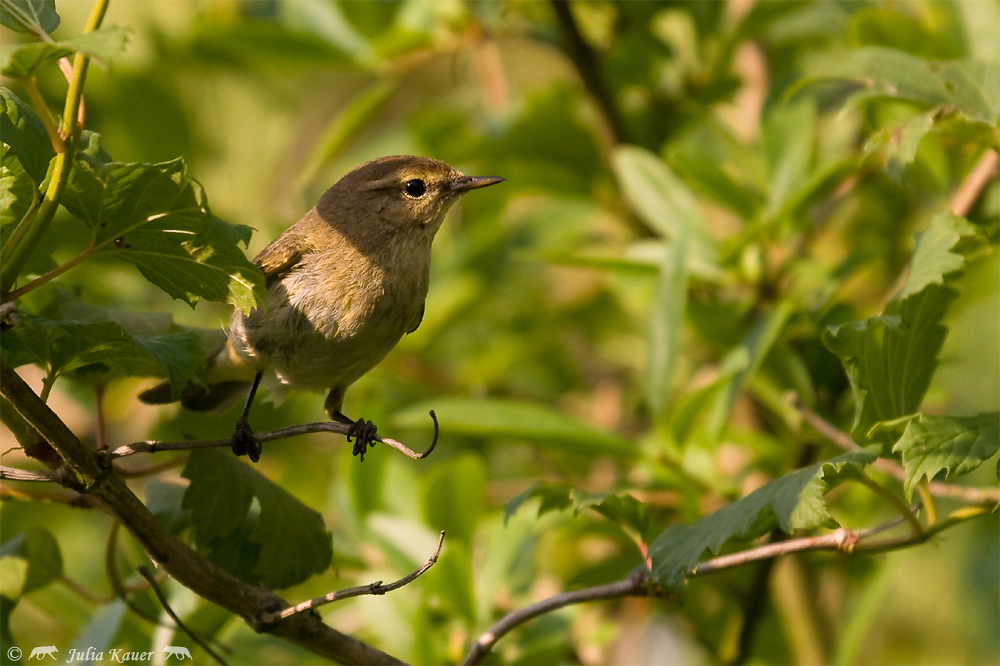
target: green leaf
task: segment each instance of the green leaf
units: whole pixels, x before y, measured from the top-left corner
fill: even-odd
[[[444,530],[449,538],[463,541],[471,545],[473,536],[480,519],[485,512],[486,502],[487,472],[481,458],[470,455],[462,455],[437,464],[421,478],[421,503],[426,524],[435,530]]]
[[[12,154],[16,157],[35,183],[40,184],[45,178],[49,163],[55,155],[50,138],[42,120],[29,105],[16,96],[12,91],[4,87],[0,87],[0,139],[11,148],[5,155]]]
[[[106,67],[124,52],[130,30],[117,26],[108,26],[69,39],[57,42],[44,42],[20,45],[11,45],[0,48],[0,73],[11,78],[26,78],[35,74],[37,69],[78,52],[88,55],[97,63]]]
[[[29,363],[37,364],[53,375],[100,364],[104,384],[114,375],[137,376],[168,376],[175,396],[190,382],[204,385],[205,380],[204,353],[197,335],[192,332],[185,332],[154,336],[132,336],[118,323],[110,321],[93,322],[55,321],[22,313],[19,325],[6,332],[0,341],[10,363],[15,367]]]
[[[919,292],[931,284],[945,284],[946,277],[964,269],[965,259],[962,254],[954,251],[962,238],[975,236],[979,233],[976,227],[963,218],[947,213],[939,213],[933,219],[928,229],[918,235],[915,249],[907,279],[900,291],[895,295],[894,300],[902,300]]]
[[[957,58],[964,54],[960,43],[936,25],[930,26],[923,21],[905,14],[878,7],[869,7],[860,10],[853,15],[847,31],[848,40],[857,45],[885,46],[920,56],[942,60]]]
[[[546,483],[539,481],[522,493],[505,503],[505,526],[524,503],[532,499],[540,499],[537,517],[553,511],[560,511],[572,508],[576,516],[590,508],[622,528],[629,527],[645,540],[652,536],[649,532],[651,524],[645,505],[626,492],[590,494],[567,483]]]
[[[8,147],[3,147],[3,154],[0,158],[0,244],[6,243],[11,233],[30,208],[38,195],[36,186],[18,159]]]
[[[787,90],[786,96],[794,95],[806,87],[827,81],[846,81],[855,83],[861,89],[854,95],[854,99],[882,98],[905,100],[928,106],[953,105],[971,120],[995,127],[1000,117],[1000,64],[965,60],[939,61],[926,59],[898,50],[880,47],[864,47],[851,50],[839,56],[819,59],[809,72]]]
[[[615,173],[624,196],[639,216],[653,229],[666,238],[676,240],[683,232],[689,239],[690,257],[689,270],[697,275],[708,278],[717,276],[719,258],[715,243],[709,234],[696,200],[690,190],[657,155],[637,146],[622,146],[616,150],[612,158]]]
[[[941,323],[948,308],[957,295],[947,284],[964,266],[964,258],[953,251],[963,238],[975,234],[977,230],[964,219],[942,213],[934,218],[930,227],[919,237],[907,281],[893,300],[886,306],[883,315],[829,328],[823,333],[823,343],[841,358],[855,392],[856,408],[852,435],[860,441],[875,423],[893,420],[917,412],[929,386],[947,330]]]
[[[32,526],[25,531],[6,541],[0,549],[0,558],[14,558],[26,561],[27,567],[16,596],[12,596],[9,579],[5,579],[3,586],[3,596],[14,599],[46,586],[62,576],[63,566],[60,548],[54,536],[44,528]],[[5,566],[12,563],[5,561]]]
[[[42,32],[47,33],[53,32],[60,25],[60,18],[55,9],[55,0],[4,0],[0,5],[0,24],[18,32],[27,32],[37,35]]]
[[[326,570],[332,560],[332,539],[323,522],[322,516],[228,452],[205,449],[192,452],[182,475],[191,481],[184,495],[182,508],[190,511],[197,547],[220,566],[244,580],[274,588],[283,588],[303,582],[311,576]]]
[[[810,529],[822,526],[835,527],[836,523],[829,513],[823,495],[843,479],[842,470],[847,465],[860,470],[878,457],[872,449],[845,454],[795,471],[773,481],[742,498],[692,523],[673,525],[664,530],[649,547],[653,578],[663,584],[675,595],[681,596],[688,571],[694,568],[707,549],[716,555],[727,541],[734,538],[749,540],[762,536],[776,527],[789,534],[798,529]]]
[[[182,503],[187,486],[177,483],[154,480],[145,485],[145,503],[150,512],[172,533],[178,534],[191,525],[191,511],[183,508]]]
[[[864,154],[869,155],[877,151],[882,152],[887,159],[887,172],[898,181],[905,167],[914,161],[919,144],[932,128],[936,117],[942,111],[942,107],[935,107],[930,110],[913,116],[902,123],[882,129],[869,138],[864,147]]]
[[[433,408],[439,420],[441,431],[447,434],[474,437],[499,437],[529,440],[542,447],[567,451],[584,455],[608,455],[618,457],[633,457],[637,452],[634,445],[626,439],[591,428],[550,408],[535,404],[498,399],[447,398],[414,405],[395,415],[393,425],[402,428],[425,429],[432,425],[427,413]]]
[[[892,451],[901,454],[905,471],[904,490],[908,500],[912,497],[913,489],[924,479],[931,480],[939,472],[945,469],[948,479],[969,473],[1000,450],[1000,413],[994,412],[971,417],[938,416],[921,414],[908,422],[902,436],[894,446]]]
[[[762,124],[762,136],[770,181],[766,213],[768,219],[777,216],[785,204],[801,187],[807,180],[812,172],[816,138],[817,113],[816,104],[812,99],[807,98],[776,106]]]
[[[111,163],[98,170],[77,160],[65,194],[66,208],[92,228],[96,250],[109,256],[133,263],[148,280],[172,296],[193,305],[201,298],[229,303],[244,311],[254,308],[265,294],[263,275],[246,257],[237,244],[249,242],[251,228],[240,225],[230,225],[213,216],[199,183],[188,178],[182,159],[159,164],[133,164]]]
[[[648,337],[647,386],[647,396],[653,416],[658,417],[662,414],[668,402],[676,359],[680,345],[680,338],[687,298],[687,281],[686,260],[688,237],[685,231],[674,238],[669,247],[665,249],[652,307]]]

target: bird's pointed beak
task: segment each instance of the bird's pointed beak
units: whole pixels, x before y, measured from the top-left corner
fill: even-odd
[[[493,176],[462,176],[451,183],[449,190],[456,193],[462,193],[471,190],[485,187],[503,182],[504,178]]]

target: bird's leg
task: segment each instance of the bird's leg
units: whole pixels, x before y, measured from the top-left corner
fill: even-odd
[[[248,423],[248,415],[256,393],[262,378],[262,372],[257,372],[250,389],[241,415],[237,421],[232,440],[232,450],[236,456],[247,454],[253,463],[258,462],[263,448],[256,440],[253,432]]]
[[[369,444],[374,447],[377,429],[373,422],[362,419],[353,420],[344,415],[341,411],[346,387],[332,387],[325,402],[325,411],[332,420],[350,426],[346,436],[349,443],[354,437],[353,455],[360,456],[362,463]]]
[[[354,445],[352,451],[353,455],[359,456],[362,463],[365,454],[369,445],[374,446],[376,442],[377,427],[372,421],[363,419],[353,420],[347,417],[337,409],[330,414],[331,418],[336,421],[350,426],[346,435],[348,443],[355,437]]]

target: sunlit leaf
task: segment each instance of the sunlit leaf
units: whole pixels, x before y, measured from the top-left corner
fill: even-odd
[[[676,595],[682,595],[685,579],[689,570],[694,568],[707,549],[716,554],[729,539],[754,539],[777,527],[789,535],[795,530],[837,525],[828,510],[824,495],[830,489],[845,466],[864,468],[878,457],[874,451],[867,450],[844,454],[835,458],[803,468],[776,479],[746,496],[692,523],[673,525],[664,530],[649,547],[653,577]]]
[[[247,226],[227,224],[212,215],[200,185],[187,177],[185,164],[180,159],[156,165],[111,163],[98,170],[79,161],[75,165],[66,193],[66,207],[92,229],[95,248],[105,255],[134,264],[148,280],[174,297],[194,305],[199,297],[229,303],[244,311],[254,308],[264,293],[263,275],[246,257],[238,244],[248,242],[251,231]]]
[[[15,156],[36,184],[40,184],[44,180],[50,160],[54,157],[55,153],[43,122],[31,107],[6,88],[0,86],[0,137],[5,145],[11,147],[4,153],[5,163],[8,155]]]
[[[91,57],[99,64],[106,66],[110,64],[124,52],[129,34],[127,29],[117,26],[107,26],[85,34],[57,42],[44,42],[0,47],[0,73],[11,78],[25,78],[33,75],[40,68],[78,52]]]
[[[871,46],[851,50],[838,56],[819,59],[807,74],[788,90],[787,95],[792,95],[805,87],[826,81],[849,81],[860,87],[854,98],[886,98],[911,101],[929,106],[952,104],[972,120],[995,126],[1000,118],[1000,63],[963,60],[939,61],[925,59],[899,50]]]
[[[859,440],[875,422],[892,420],[917,412],[929,386],[947,330],[941,323],[949,306],[958,294],[947,284],[948,278],[953,277],[964,267],[964,257],[953,251],[963,237],[975,235],[976,229],[963,219],[944,214],[935,217],[930,228],[920,235],[906,283],[880,316],[829,328],[822,334],[825,345],[842,359],[855,392],[856,409],[852,435]]]
[[[1000,448],[1000,414],[995,412],[971,417],[956,417],[921,414],[908,422],[902,436],[893,447],[893,452],[900,453],[906,473],[904,489],[908,500],[912,495],[914,488],[924,479],[930,480],[943,469],[949,479],[968,473],[997,453]]]

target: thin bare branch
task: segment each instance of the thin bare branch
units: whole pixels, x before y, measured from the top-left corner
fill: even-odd
[[[5,466],[0,466],[0,480],[32,481],[53,482],[59,482],[58,476],[55,472],[49,471],[31,471]]]
[[[415,580],[428,570],[437,562],[444,543],[445,532],[441,531],[436,549],[429,559],[418,569],[406,576],[392,583],[385,585],[380,580],[367,585],[349,588],[327,594],[285,609],[278,613],[271,613],[263,615],[260,621],[265,624],[278,621],[292,615],[312,609],[325,604],[353,597],[367,595],[381,595],[400,588]]]
[[[1000,487],[974,487],[942,482],[931,482],[927,484],[927,489],[931,495],[953,498],[976,504],[1000,503]],[[838,429],[812,410],[800,406],[797,411],[805,421],[824,437],[846,451],[856,451],[861,449],[849,435]],[[884,458],[879,458],[872,464],[875,468],[902,482],[905,478],[905,471],[899,464]]]
[[[827,534],[793,539],[769,543],[739,552],[710,559],[688,570],[687,577],[701,576],[759,561],[804,551],[867,552],[879,552],[911,546],[925,541],[945,527],[976,517],[988,511],[987,507],[972,507],[968,510],[960,510],[938,525],[919,534],[867,544],[861,542],[866,539],[904,524],[906,519],[899,517],[880,525],[862,530],[839,529]],[[479,637],[462,663],[468,665],[479,664],[500,638],[519,625],[538,616],[572,604],[629,596],[663,596],[667,593],[648,579],[649,573],[644,572],[623,581],[559,594],[517,610],[505,616]]]
[[[118,447],[107,453],[107,457],[113,459],[141,453],[154,453],[164,451],[191,450],[207,448],[230,448],[232,444],[232,437],[210,440],[193,440],[178,442],[164,442],[149,440]],[[333,432],[346,436],[351,426],[335,422],[318,422],[287,427],[253,434],[257,443],[262,443],[284,439],[298,435],[322,432]],[[434,436],[430,447],[422,453],[416,453],[397,440],[376,435],[375,440],[399,451],[411,458],[417,460],[425,458],[435,449],[438,440],[439,426],[433,409],[430,413],[434,427]]]
[[[1000,155],[994,150],[987,150],[972,169],[952,196],[950,209],[953,214],[959,216],[966,216],[975,204],[990,181],[997,177],[1000,165]]]
[[[315,614],[307,613],[292,616],[274,626],[262,627],[257,620],[264,611],[284,609],[288,605],[271,590],[240,581],[194,551],[166,529],[149,511],[105,460],[84,446],[60,418],[45,404],[4,360],[0,358],[0,393],[11,405],[53,448],[63,459],[71,472],[62,483],[89,494],[118,519],[143,546],[149,555],[179,582],[206,599],[240,616],[256,631],[268,630],[274,636],[290,641],[322,657],[344,664],[401,664],[400,660],[325,624]]]
[[[499,639],[524,622],[566,606],[587,602],[629,596],[647,596],[649,593],[646,575],[639,575],[622,581],[559,594],[517,610],[505,616],[479,637],[462,663],[468,665],[479,664]]]
[[[206,643],[195,634],[183,623],[170,606],[162,592],[153,574],[144,566],[139,566],[138,571],[148,582],[166,612],[176,624],[178,628],[188,635],[191,639],[203,649],[218,663],[222,666],[227,666],[226,662]]]

